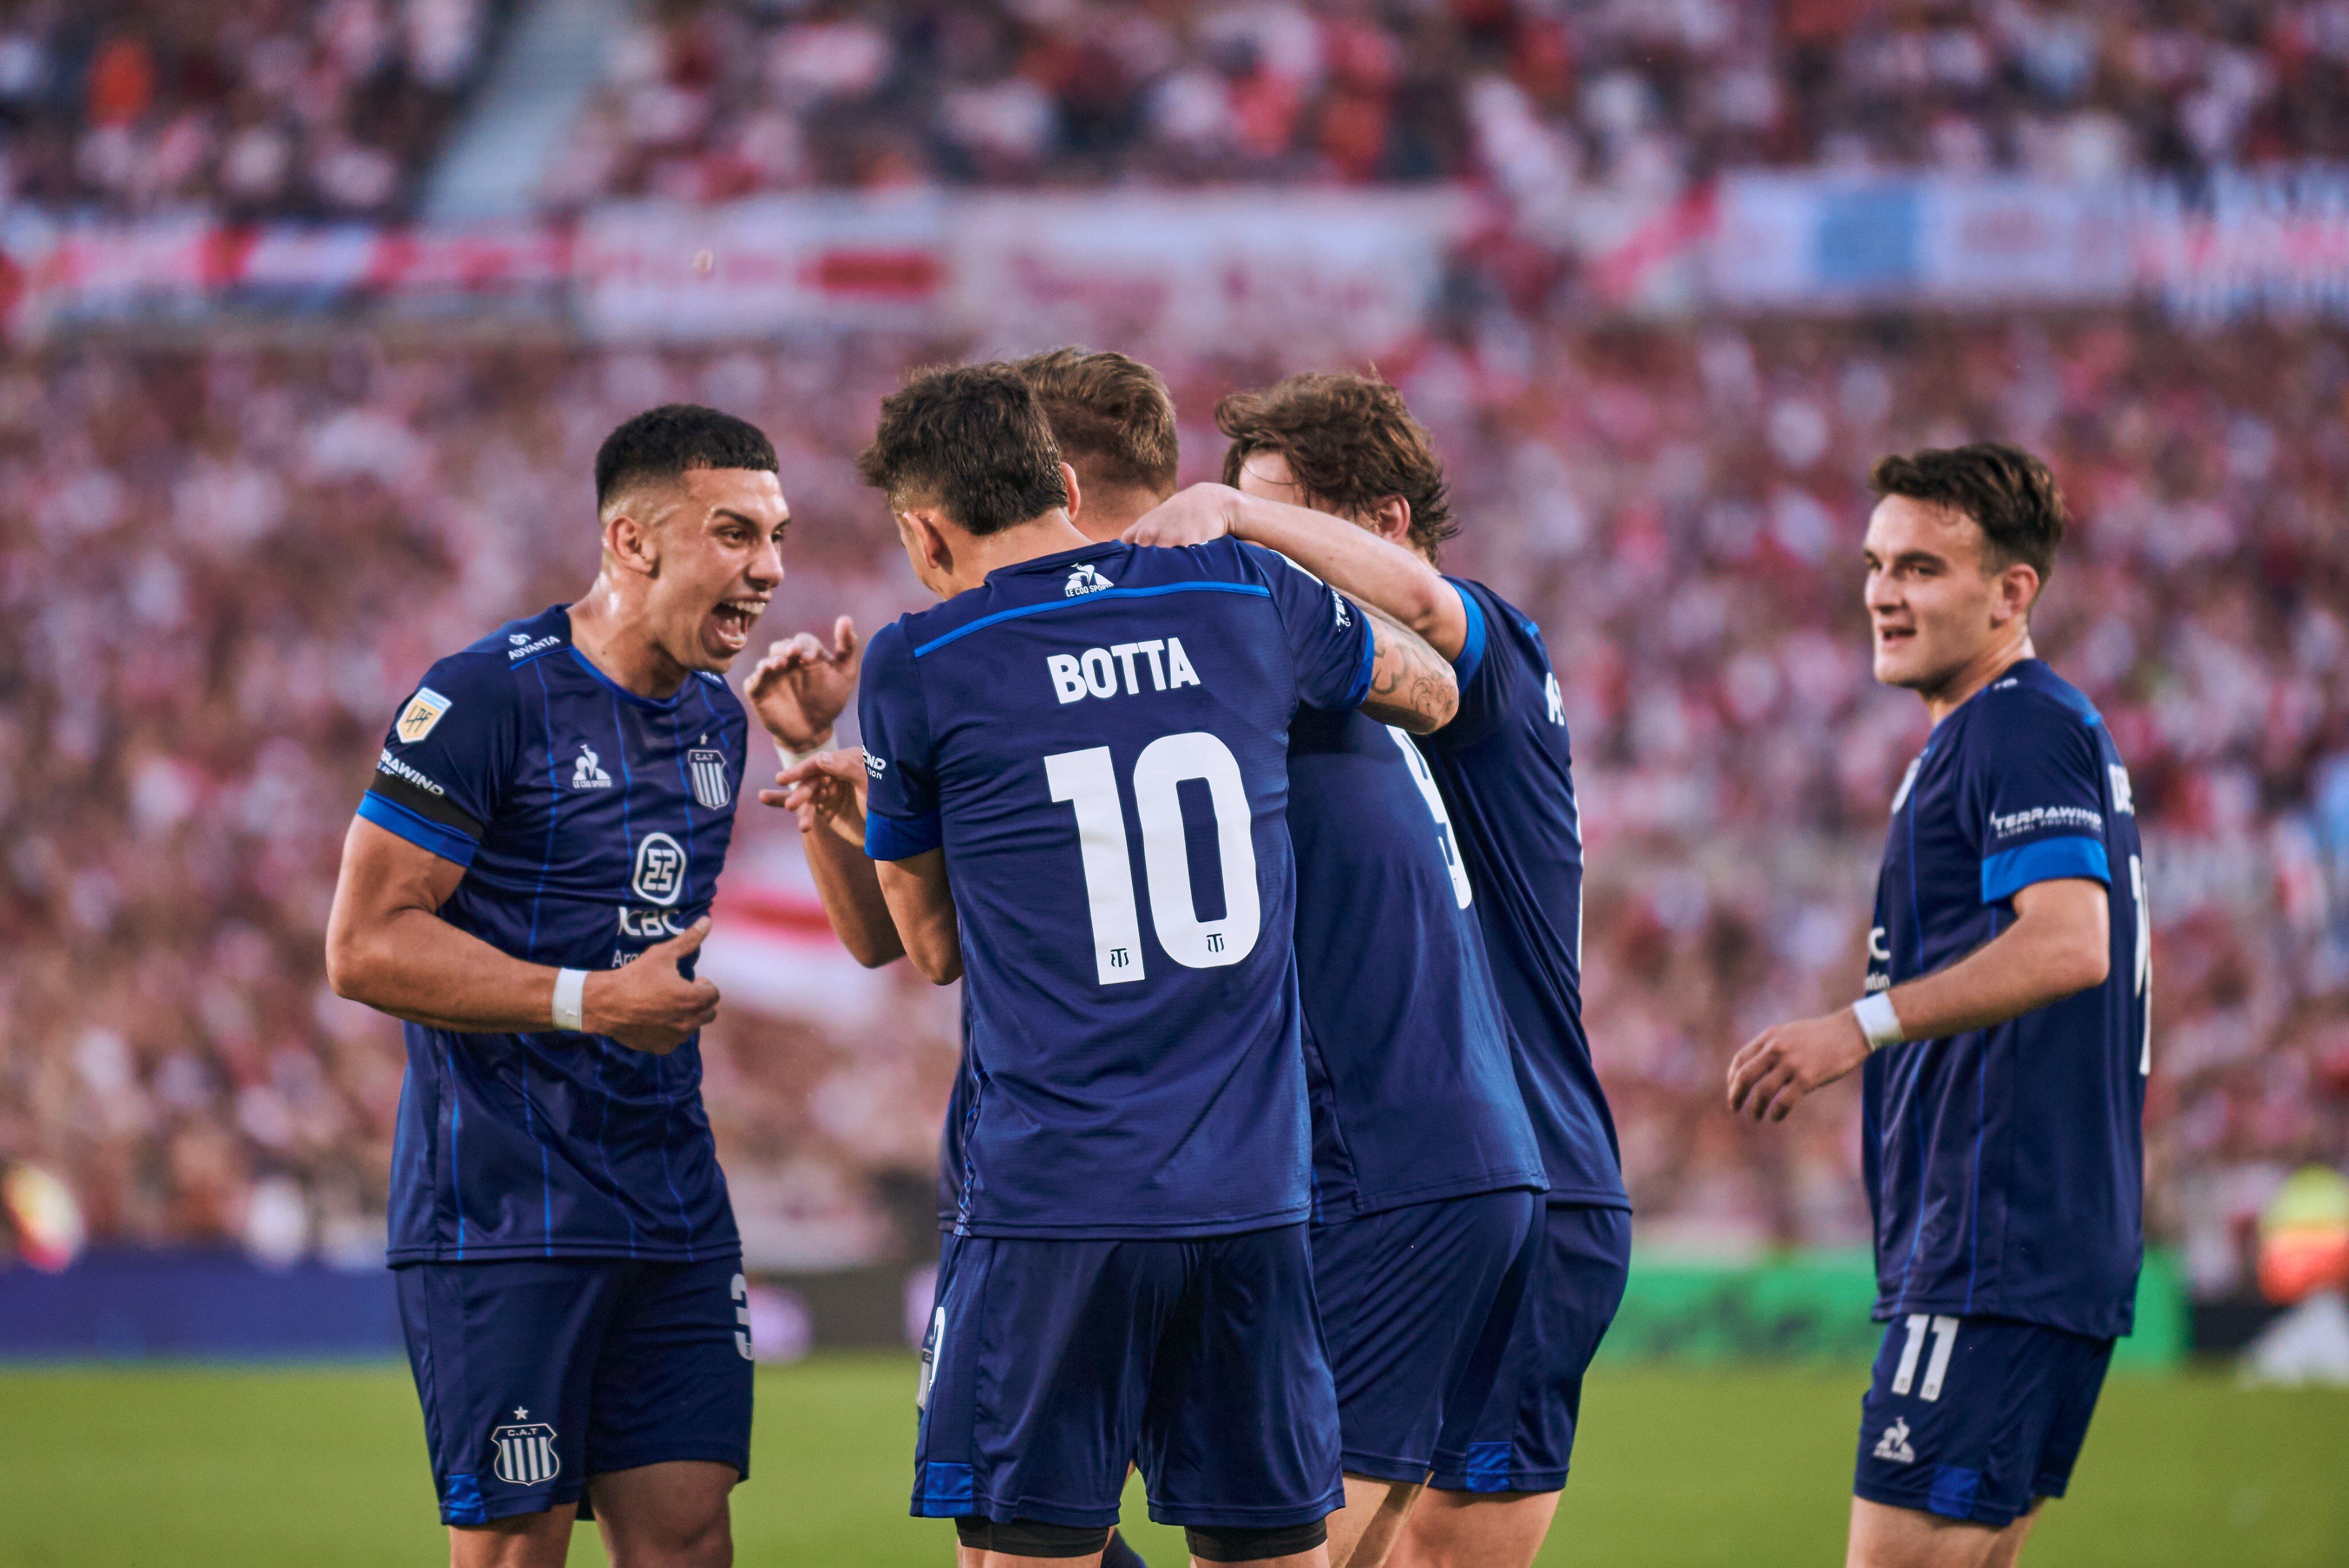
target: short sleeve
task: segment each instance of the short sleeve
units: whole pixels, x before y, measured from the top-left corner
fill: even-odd
[[[461,655],[436,663],[401,707],[386,736],[374,776],[358,807],[358,816],[460,867],[470,867],[504,794],[519,748],[513,679],[507,671]]]
[[[1981,901],[1999,903],[2035,882],[2084,877],[2110,885],[2111,872],[2106,850],[2103,759],[2086,722],[2033,693],[2005,694],[1971,717],[1965,745],[1965,787],[1961,796],[1981,844]]]
[[[874,860],[903,860],[938,847],[942,842],[929,725],[916,664],[900,624],[895,622],[878,631],[866,649],[857,702],[868,776],[865,848]]]
[[[1491,617],[1504,611],[1486,606],[1474,586],[1449,576],[1444,580],[1458,594],[1467,625],[1461,650],[1451,661],[1460,695],[1453,722],[1423,740],[1437,749],[1452,749],[1475,743],[1492,732],[1510,711],[1514,687],[1522,672],[1522,662],[1509,640],[1492,637]]]
[[[1268,588],[1288,642],[1297,675],[1299,701],[1314,708],[1342,711],[1360,707],[1370,694],[1375,660],[1375,643],[1369,616],[1327,584],[1275,552],[1252,545],[1240,546]]]

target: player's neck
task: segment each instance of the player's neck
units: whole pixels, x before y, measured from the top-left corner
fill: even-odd
[[[1083,489],[1081,507],[1072,519],[1075,526],[1091,540],[1102,543],[1117,542],[1135,522],[1168,497],[1140,487],[1099,486]]]
[[[947,575],[949,587],[957,594],[980,586],[990,572],[1098,542],[1075,526],[1065,510],[1058,507],[1035,518],[985,535],[964,535],[956,542],[953,563]]]
[[[573,645],[597,670],[626,691],[657,701],[673,696],[693,672],[663,651],[641,619],[627,615],[619,590],[600,576],[586,596],[568,607]]]
[[[1930,721],[1936,725],[2014,664],[2037,656],[2026,625],[2015,638],[1995,641],[1939,687],[1919,691],[1928,707]]]

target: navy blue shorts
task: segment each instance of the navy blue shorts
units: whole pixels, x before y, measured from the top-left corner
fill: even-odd
[[[1311,1232],[1315,1280],[1337,1392],[1345,1473],[1417,1484],[1429,1474],[1446,1410],[1481,1410],[1489,1397],[1527,1282],[1540,1254],[1542,1200],[1537,1193],[1518,1189],[1420,1204],[1315,1226]]]
[[[2031,1508],[2036,1497],[2062,1497],[2086,1433],[2109,1362],[2114,1342],[2013,1320],[1910,1314],[1889,1323],[1863,1407],[1854,1492],[1868,1501],[2002,1529]]]
[[[1544,1237],[1491,1394],[1478,1411],[1444,1424],[1429,1484],[1440,1490],[1476,1492],[1551,1491],[1565,1486],[1578,1422],[1584,1375],[1623,1298],[1630,1253],[1630,1214],[1622,1209],[1551,1204],[1544,1211]]]
[[[406,1264],[395,1270],[398,1303],[444,1523],[471,1526],[581,1501],[589,1476],[674,1460],[709,1460],[747,1474],[753,1391],[746,1290],[739,1256],[691,1263],[564,1259]]]
[[[1343,1504],[1336,1402],[1316,1304],[1304,1224],[1208,1239],[1070,1241],[947,1237],[923,1366],[913,1514],[1028,1521],[1080,1528],[1114,1524],[1129,1462],[1140,1465],[1154,1521],[1179,1525],[1271,1528],[1318,1521]]]

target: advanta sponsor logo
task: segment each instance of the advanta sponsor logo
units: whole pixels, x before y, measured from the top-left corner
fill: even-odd
[[[544,636],[533,641],[524,641],[523,634],[509,634],[509,641],[521,645],[511,648],[508,655],[510,661],[517,661],[560,645],[562,639],[554,635]]]

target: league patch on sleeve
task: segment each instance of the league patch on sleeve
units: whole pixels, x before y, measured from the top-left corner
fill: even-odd
[[[395,732],[403,744],[413,744],[426,738],[452,705],[452,700],[428,688],[419,689],[396,722]]]

